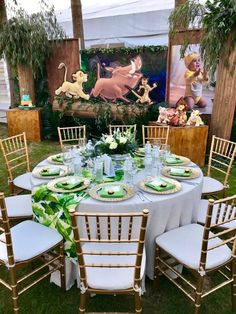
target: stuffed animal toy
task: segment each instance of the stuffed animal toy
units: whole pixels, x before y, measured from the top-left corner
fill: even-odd
[[[167,124],[168,120],[168,113],[167,108],[160,106],[159,109],[159,114],[158,118],[157,123],[166,124]]]
[[[187,122],[187,125],[194,126],[199,126],[204,125],[204,124],[200,116],[201,112],[200,114],[199,110],[193,110],[191,113],[191,114]]]
[[[188,107],[188,105],[186,101],[185,101],[183,97],[181,97],[176,104],[176,109],[179,122],[179,126],[184,126],[186,124],[187,118],[186,112]]]

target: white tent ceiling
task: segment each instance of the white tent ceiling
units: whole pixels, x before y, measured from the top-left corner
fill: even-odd
[[[90,47],[92,45],[107,45],[113,43],[124,43],[125,46],[150,45],[167,45],[168,41],[168,18],[171,11],[174,7],[174,0],[128,0],[98,1],[94,0],[92,1],[82,0],[82,4],[85,42],[86,47]],[[70,10],[70,3],[67,9],[56,11],[59,23],[61,24],[69,37],[72,37],[71,8]]]

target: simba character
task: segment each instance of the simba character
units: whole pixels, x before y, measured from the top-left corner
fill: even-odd
[[[136,91],[131,90],[134,95],[138,98],[136,101],[136,103],[142,103],[142,104],[146,103],[150,105],[153,104],[153,101],[150,99],[149,94],[153,89],[157,87],[157,85],[158,84],[154,83],[151,88],[148,84],[148,79],[145,77],[144,76],[141,80],[141,83],[139,87],[137,92],[139,92],[143,90],[143,94],[142,96],[135,92]]]
[[[112,76],[109,78],[100,78],[100,65],[101,64],[97,63],[97,80],[94,87],[90,93],[95,97],[99,96],[105,101],[109,100],[114,101],[117,99],[120,99],[128,103],[131,102],[127,98],[123,97],[129,92],[129,89],[133,89],[138,83],[142,76],[142,73],[138,72],[142,66],[142,61],[139,55],[132,60],[130,65],[126,66],[116,66],[115,68],[109,67],[105,67],[105,70],[111,72]]]
[[[199,110],[193,110],[187,122],[187,125],[194,126],[199,126],[204,125],[204,124],[200,116],[201,112],[200,114]]]
[[[208,76],[206,71],[202,71],[200,67],[201,63],[200,56],[195,52],[193,52],[184,57],[184,62],[187,69],[185,73],[185,77],[186,85],[185,94],[184,98],[188,105],[189,109],[193,109],[194,105],[199,106],[197,107],[204,108],[207,104],[207,103],[206,99],[202,97],[202,84],[207,82],[208,80]]]
[[[67,67],[64,63],[60,63],[58,67],[58,69],[62,69],[63,67],[65,68],[64,81],[60,87],[55,91],[55,94],[58,95],[62,92],[64,92],[67,97],[72,98],[73,96],[77,99],[79,98],[83,98],[86,100],[90,99],[89,98],[89,95],[84,93],[83,90],[83,86],[82,86],[84,82],[87,82],[87,74],[83,73],[82,71],[78,71],[74,74],[72,74],[72,77],[75,82],[70,82],[66,81],[67,73]]]

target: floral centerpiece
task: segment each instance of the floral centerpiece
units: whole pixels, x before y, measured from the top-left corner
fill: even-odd
[[[130,153],[137,149],[137,145],[135,139],[135,134],[133,133],[128,129],[127,131],[123,132],[122,132],[118,129],[111,134],[103,134],[100,141],[97,143],[96,147],[98,147],[101,152],[101,153],[111,155],[117,155],[117,154],[121,155]]]

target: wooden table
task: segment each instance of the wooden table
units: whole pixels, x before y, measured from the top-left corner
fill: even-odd
[[[170,126],[170,129],[168,143],[170,146],[172,153],[190,158],[192,161],[201,167],[203,167],[205,163],[206,146],[207,142],[208,130],[208,126],[204,125],[205,126],[197,126],[199,127],[194,126],[176,127]],[[156,121],[150,121],[148,125],[156,125]]]
[[[26,110],[24,109],[14,108],[7,111],[7,115],[8,133],[9,136],[12,136],[25,132],[27,140],[35,141],[36,142],[40,142],[41,140],[41,114],[42,108],[38,108]]]

